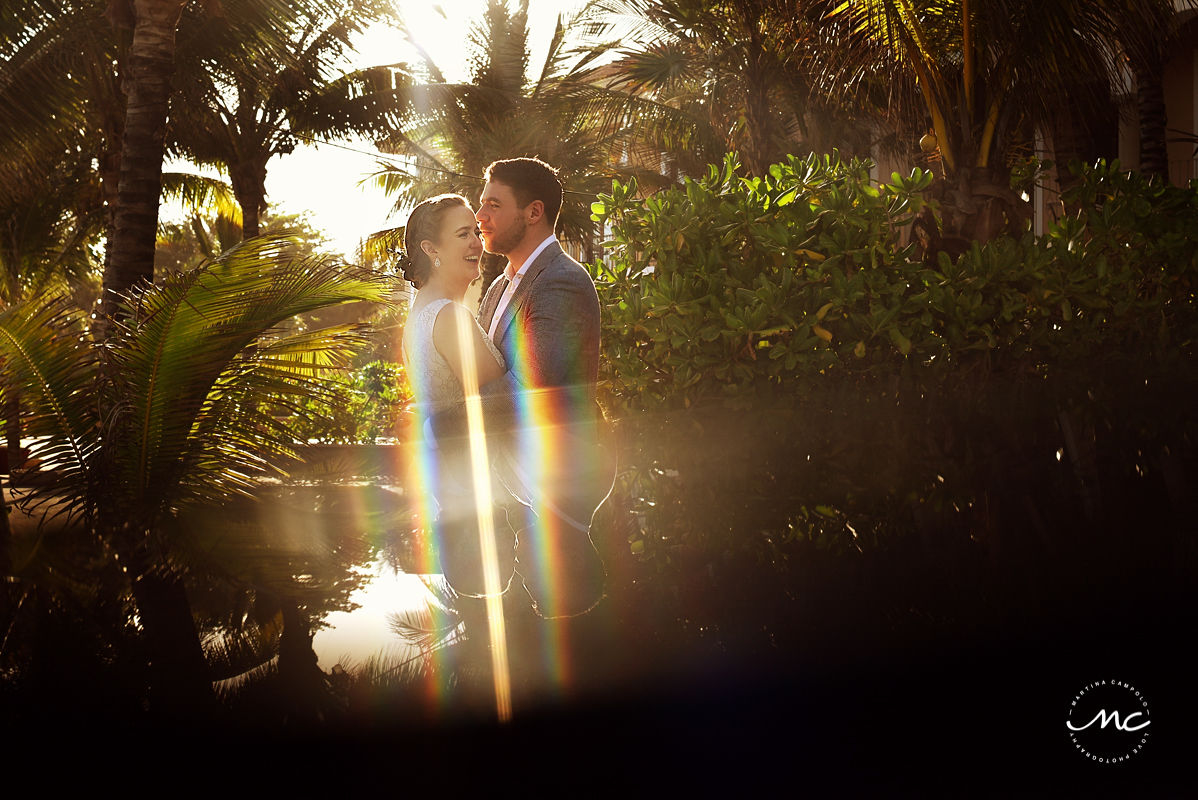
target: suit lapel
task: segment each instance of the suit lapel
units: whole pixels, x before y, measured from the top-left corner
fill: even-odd
[[[554,242],[548,245],[545,249],[529,267],[519,282],[513,296],[501,315],[495,330],[494,341],[498,344],[506,338],[508,330],[514,320],[516,315],[526,300],[536,278],[562,251],[559,243]]]
[[[502,288],[504,284],[505,275],[502,271],[493,281],[486,291],[480,311],[479,318],[481,326],[484,330],[488,330],[499,300],[502,294]]]

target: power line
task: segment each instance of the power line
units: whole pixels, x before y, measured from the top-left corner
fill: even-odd
[[[371,157],[377,160],[386,162],[405,167],[410,165],[396,157],[376,152],[372,152],[298,133],[291,133],[297,138],[305,140],[313,144],[324,145]],[[484,178],[437,167],[424,165],[418,165],[419,169],[437,172],[451,177],[468,179],[483,183]],[[571,190],[563,189],[563,193],[588,198],[594,197],[590,194]]]
[[[407,164],[397,157],[377,152],[366,151],[346,145],[294,132],[290,135],[317,145],[324,145],[371,157],[381,161],[388,162],[400,166],[407,166]],[[483,181],[481,177],[468,175],[436,167],[421,165],[420,168],[456,177]]]

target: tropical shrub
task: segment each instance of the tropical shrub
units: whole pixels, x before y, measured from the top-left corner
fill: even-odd
[[[709,615],[702,627],[712,631],[742,597],[792,597],[799,574],[820,581],[830,572],[812,567],[826,557],[868,572],[871,587],[905,610],[921,581],[910,579],[916,563],[968,582],[966,564],[1026,562],[1120,537],[1145,525],[1147,507],[1167,531],[1193,497],[1185,482],[1195,429],[1186,409],[1196,386],[1198,190],[1162,186],[1104,165],[1086,171],[1066,200],[1072,212],[1042,237],[1000,238],[924,264],[904,229],[926,204],[930,175],[917,170],[876,185],[868,162],[816,156],[774,164],[762,177],[742,177],[732,156],[701,178],[641,200],[635,183],[617,184],[593,208],[610,235],[608,259],[594,267],[604,310],[602,400],[624,435],[623,501],[637,519],[624,557],[636,570],[659,569],[690,619]]]
[[[296,433],[302,441],[340,444],[357,443],[370,443],[399,437],[404,424],[404,415],[411,403],[412,393],[402,364],[376,360],[337,376],[330,396],[307,398],[303,407],[309,412],[296,419]]]
[[[915,245],[900,242],[921,207],[932,176],[917,169],[907,178],[894,173],[891,184],[872,185],[868,162],[815,156],[774,165],[764,177],[740,178],[732,156],[702,179],[639,201],[635,182],[618,184],[594,206],[597,218],[612,229],[612,257],[599,269],[608,313],[604,344],[608,395],[617,405],[654,410],[717,400],[734,407],[804,385],[816,375],[872,376],[963,367],[984,358],[990,369],[1019,363],[1030,370],[1093,356],[1092,350],[1132,337],[1157,352],[1185,341],[1184,325],[1192,324],[1192,287],[1198,228],[1193,192],[1151,183],[1103,165],[1067,197],[1077,209],[1039,240],[1005,238],[971,247],[955,264],[945,254],[930,266],[914,259]]]

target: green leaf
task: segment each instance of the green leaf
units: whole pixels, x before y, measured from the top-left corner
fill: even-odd
[[[889,327],[888,333],[892,341],[899,350],[904,356],[908,355],[912,349],[912,344],[911,340],[901,333],[897,327]]]

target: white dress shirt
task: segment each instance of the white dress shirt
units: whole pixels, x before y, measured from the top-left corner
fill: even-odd
[[[504,271],[509,282],[498,302],[489,327],[488,334],[492,340],[494,340],[497,323],[510,301],[528,268],[544,250],[548,246],[557,240],[552,233],[540,243],[517,270],[510,261]]]

